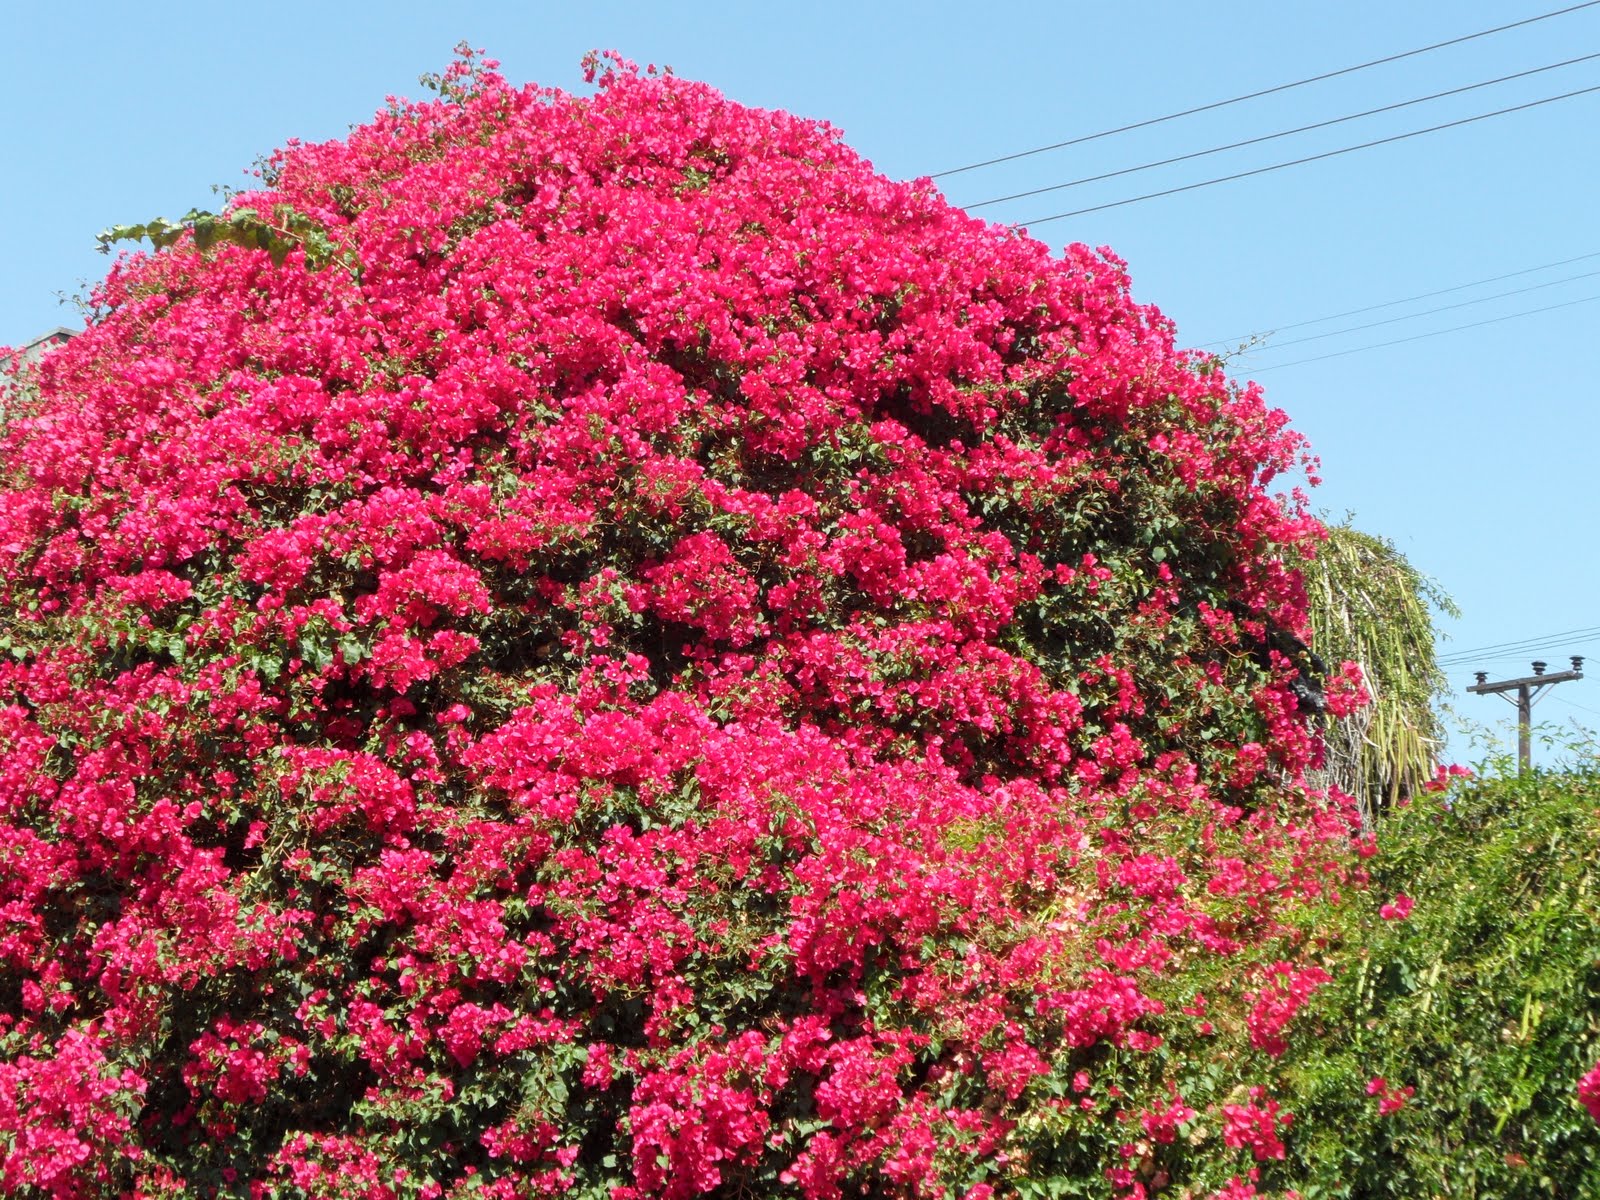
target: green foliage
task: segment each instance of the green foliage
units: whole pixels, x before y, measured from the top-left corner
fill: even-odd
[[[1345,524],[1329,526],[1327,539],[1305,573],[1315,650],[1332,667],[1346,659],[1361,664],[1373,702],[1342,721],[1330,721],[1326,733],[1328,782],[1356,798],[1368,820],[1378,810],[1420,790],[1433,774],[1442,733],[1432,704],[1445,688],[1445,679],[1436,662],[1432,608],[1454,615],[1454,605],[1440,589],[1417,571],[1391,543]]]
[[[1321,993],[1304,1019],[1322,1022],[1324,1036],[1300,1043],[1283,1062],[1289,1086],[1283,1096],[1298,1116],[1284,1167],[1306,1200],[1586,1198],[1600,1196],[1600,1129],[1575,1099],[1577,1080],[1600,1056],[1600,763],[1571,772],[1473,781],[1444,801],[1430,793],[1385,817],[1372,891],[1336,916],[1334,932],[1342,939],[1335,985]],[[1364,1084],[1373,1077],[1416,1092],[1397,1112],[1382,1116]],[[1417,902],[1409,920],[1383,920],[1376,908],[1402,891]]]
[[[193,208],[176,222],[160,216],[144,223],[113,226],[96,236],[102,252],[107,254],[115,243],[147,241],[157,250],[174,245],[188,236],[202,252],[224,243],[267,252],[275,265],[282,265],[292,249],[303,249],[307,265],[316,268],[338,258],[338,249],[320,224],[284,205],[278,205],[268,219],[251,207],[239,207],[221,215]]]

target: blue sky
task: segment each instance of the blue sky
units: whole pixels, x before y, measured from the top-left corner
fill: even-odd
[[[1451,2],[1037,4],[813,3],[807,6],[479,3],[448,13],[438,4],[318,4],[286,0],[226,18],[213,6],[166,5],[119,17],[108,3],[12,12],[0,56],[11,93],[0,136],[8,184],[0,191],[0,344],[77,320],[55,297],[103,274],[93,235],[106,226],[217,205],[212,184],[241,184],[252,161],[292,137],[323,141],[366,119],[391,94],[416,95],[418,73],[443,67],[459,39],[487,48],[510,78],[580,89],[583,52],[606,47],[714,84],[736,100],[828,120],[889,176],[919,176],[1208,103],[1542,14],[1573,0]],[[1443,653],[1600,626],[1593,450],[1600,430],[1595,361],[1600,349],[1600,273],[1600,256],[1534,269],[1600,252],[1600,92],[1250,178],[1032,227],[1045,242],[1108,245],[1130,263],[1138,297],[1164,309],[1189,345],[1292,324],[1515,272],[1515,278],[1279,333],[1232,368],[1261,382],[1323,457],[1319,507],[1391,539],[1461,605]],[[1269,97],[941,180],[951,200],[962,204],[1114,171],[1600,52],[1600,5]],[[1600,85],[1600,59],[1227,153],[977,210],[997,220],[1021,221],[1239,172]],[[1594,654],[1594,677],[1555,689],[1537,711],[1543,721],[1600,726],[1600,631],[1540,651],[1559,667],[1570,653]],[[1504,723],[1506,705],[1462,693],[1473,667],[1519,675],[1533,654],[1483,655],[1454,669],[1455,707],[1472,719]],[[1311,362],[1301,360],[1472,323],[1492,323]],[[1391,323],[1289,346],[1280,344],[1382,320]]]

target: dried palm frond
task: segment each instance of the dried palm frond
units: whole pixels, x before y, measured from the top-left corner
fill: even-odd
[[[1417,790],[1432,776],[1443,737],[1433,703],[1447,685],[1436,658],[1432,609],[1457,616],[1455,606],[1434,582],[1419,573],[1389,541],[1342,524],[1329,527],[1327,540],[1304,570],[1316,653],[1333,669],[1345,659],[1360,664],[1373,702],[1343,720],[1330,718],[1325,728],[1326,757],[1322,781],[1355,796],[1368,824],[1382,808]]]

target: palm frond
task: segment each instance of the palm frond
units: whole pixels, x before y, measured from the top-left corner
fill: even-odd
[[[1436,658],[1433,609],[1456,616],[1455,606],[1436,584],[1418,572],[1390,541],[1343,524],[1331,526],[1315,560],[1304,569],[1315,651],[1332,668],[1346,659],[1360,664],[1373,702],[1344,720],[1329,720],[1325,732],[1326,755],[1322,781],[1355,796],[1368,823],[1379,810],[1421,787],[1432,775],[1443,738],[1434,703],[1447,684]]]

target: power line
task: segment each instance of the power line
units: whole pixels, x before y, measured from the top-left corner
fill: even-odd
[[[1457,672],[1464,672],[1469,669],[1475,672],[1492,668],[1507,670],[1525,670],[1540,654],[1583,657],[1582,653],[1574,655],[1564,647],[1559,654],[1552,649],[1544,649],[1530,652],[1523,656],[1500,656],[1475,660],[1470,663],[1458,663],[1440,668],[1452,676]],[[1593,645],[1591,641],[1571,643],[1572,650],[1581,652],[1586,646]]]
[[[1333,126],[1534,75],[1600,58],[1599,52],[1500,77],[1297,127],[1113,171],[1019,192],[962,206],[969,211],[1015,200],[1068,189],[1238,149]]]
[[[1274,350],[1424,317],[1512,296],[1519,295],[1600,275],[1600,269],[1569,276],[1526,287],[1510,290],[1417,312],[1276,343],[1269,347]]]
[[[937,179],[1093,141],[1274,94],[1409,58],[1596,6],[1600,0],[1588,1],[1514,22],[1336,70],[1297,80],[1227,99],[1055,143],[968,164],[933,174],[928,178]]]
[[[1439,669],[1452,673],[1458,671],[1483,669],[1495,664],[1515,663],[1525,667],[1540,654],[1550,654],[1556,651],[1556,647],[1534,648],[1520,655],[1500,655],[1480,658],[1452,664],[1441,664]],[[1586,646],[1594,644],[1592,640],[1563,643],[1561,649],[1564,654],[1567,647],[1580,651]]]
[[[1438,657],[1440,664],[1453,660],[1467,660],[1492,653],[1510,652],[1514,653],[1567,639],[1600,637],[1600,626],[1573,629],[1519,640],[1491,644],[1463,650],[1455,650]]]
[[[1200,347],[1224,346],[1243,342],[1255,337],[1278,333],[1443,295],[1599,257],[1600,251],[1597,251],[1462,284],[1358,308],[1268,329],[1260,329],[1234,337],[1199,343]]]
[[[1580,649],[1595,644],[1600,638],[1592,636],[1584,638],[1570,638],[1543,644],[1537,644],[1514,651],[1509,651],[1488,655],[1480,655],[1458,660],[1442,661],[1437,664],[1443,670],[1453,670],[1471,666],[1476,667],[1493,663],[1519,662],[1526,663],[1535,655],[1557,651],[1568,653],[1573,649]]]
[[[1573,638],[1591,638],[1600,637],[1600,626],[1590,626],[1585,629],[1567,629],[1559,634],[1542,634],[1537,637],[1522,638],[1519,642],[1495,642],[1485,646],[1475,646],[1469,650],[1454,650],[1437,657],[1441,667],[1457,661],[1465,662],[1495,653],[1510,653],[1519,654],[1526,650],[1544,650],[1546,646],[1557,645]]]
[[[1012,228],[1023,228],[1110,209],[1260,175],[1365,149],[1406,140],[1426,134],[1470,124],[1480,121],[1600,91],[1600,84],[1428,127],[1263,167],[1098,205],[1014,223]]]
[[[1481,327],[1501,322],[1600,300],[1600,294],[1539,308],[1512,313],[1481,321],[1460,325],[1403,338],[1353,348],[1332,353],[1254,369],[1251,374],[1258,374],[1324,360],[1425,339],[1459,331]]]
[[[1441,665],[1448,660],[1478,657],[1489,652],[1502,651],[1519,651],[1536,643],[1541,644],[1567,638],[1600,636],[1600,626],[1585,627],[1506,642],[1489,644],[1463,650],[1452,651],[1437,658]]]
[[[1600,716],[1600,710],[1596,710],[1584,705],[1568,700],[1561,696],[1552,696],[1552,698],[1575,709],[1598,716]]]

